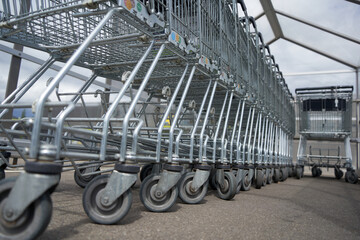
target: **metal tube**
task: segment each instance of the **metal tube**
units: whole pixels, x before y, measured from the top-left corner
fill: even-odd
[[[196,70],[196,66],[193,66],[192,70],[189,77],[188,81],[183,92],[183,94],[178,106],[175,116],[173,120],[173,124],[171,126],[169,134],[169,139],[168,158],[168,162],[171,162],[172,158],[173,139],[174,131],[177,122],[180,116],[181,110],[191,83],[195,72]]]
[[[225,144],[224,146],[225,136],[226,132],[229,118],[231,108],[234,92],[233,90],[230,95],[228,110],[227,112],[225,121],[223,127],[223,131],[221,139],[221,158],[222,164],[224,159],[225,158],[224,154]],[[216,149],[215,150],[216,152]]]
[[[137,73],[145,60],[150,53],[152,48],[153,48],[154,42],[153,40],[150,45],[135,67],[134,68],[130,75],[122,87],[117,96],[109,108],[103,119],[103,129],[102,134],[103,136],[101,141],[100,160],[105,160],[106,150],[107,134],[109,126],[109,121],[119,103],[121,99],[124,95],[126,91],[134,79]]]
[[[19,87],[14,91],[5,99],[1,102],[1,105],[5,104],[11,101],[11,103],[17,103],[18,101],[28,90],[44,73],[54,62],[56,60],[52,58],[49,58],[44,64]],[[9,109],[4,109],[0,114],[0,119],[7,113]],[[10,99],[14,98],[12,101]]]
[[[172,97],[165,112],[161,121],[159,125],[157,137],[157,141],[156,154],[157,161],[155,162],[160,162],[160,158],[161,142],[162,132],[167,119],[173,105],[175,101],[182,84],[186,74],[188,70],[188,66],[190,66],[187,64],[182,76],[180,79],[180,80],[177,85]]]
[[[41,121],[43,115],[45,102],[56,87],[79,58],[86,49],[93,39],[95,38],[102,28],[112,16],[116,10],[112,8],[106,15],[81,45],[74,53],[61,70],[56,76],[50,84],[46,91],[42,94],[38,100],[36,107],[36,111],[35,115],[34,120],[33,132],[31,142],[32,140],[30,151],[30,158],[37,158],[40,143],[40,139]]]
[[[233,128],[230,144],[230,154],[229,158],[230,164],[232,164],[233,154],[233,145],[235,137],[235,134],[237,129],[237,125],[238,119],[240,112],[242,100],[239,100],[239,104],[238,105],[236,114],[234,123]],[[239,131],[242,129],[237,130]]]
[[[240,156],[241,142],[240,142],[242,126],[243,121],[243,117],[244,113],[245,105],[246,100],[243,100],[241,114],[239,121],[239,128],[238,132],[236,145],[237,155],[236,159],[238,163],[240,160]]]
[[[189,159],[191,164],[193,161],[193,156],[194,142],[196,131],[201,119],[202,112],[204,108],[208,94],[210,90],[210,88],[212,84],[212,80],[210,80],[201,105],[200,107],[198,116],[191,134],[190,145],[190,154]]]
[[[225,96],[223,105],[221,111],[218,121],[215,134],[213,138],[213,161],[215,164],[216,158],[216,148],[217,138],[220,128],[220,127],[222,120],[223,114],[225,110],[226,105],[228,97],[228,92],[230,91],[226,91],[226,95]]]
[[[208,122],[208,118],[210,113],[212,104],[215,94],[218,81],[216,80],[213,86],[212,92],[210,97],[206,113],[204,120],[204,121],[200,135],[200,139],[199,144],[200,144],[199,149],[199,161],[202,162],[203,147],[203,139],[205,131],[205,128]]]
[[[127,142],[127,137],[128,125],[131,115],[135,109],[136,105],[139,100],[141,95],[145,88],[145,87],[150,79],[151,75],[155,68],[165,48],[165,44],[163,44],[158,51],[158,52],[155,57],[153,62],[150,66],[145,76],[143,81],[140,86],[124,118],[123,125],[123,134],[121,143],[120,156],[120,161],[125,161],[126,148]],[[106,142],[104,142],[104,146],[106,146]],[[104,151],[104,155],[105,157],[105,153]]]

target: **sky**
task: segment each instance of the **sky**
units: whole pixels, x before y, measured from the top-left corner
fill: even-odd
[[[315,53],[293,44],[283,39],[279,39],[270,45],[271,51],[280,67],[284,75],[290,90],[293,94],[296,88],[338,85],[355,85],[355,74],[353,69]],[[275,9],[335,31],[352,37],[360,40],[360,6],[343,0],[272,0]],[[277,14],[281,26],[285,36],[291,38],[357,66],[360,66],[360,45],[348,41],[297,22]],[[0,51],[0,101],[4,99],[7,78],[9,70],[10,59],[10,55]],[[263,34],[266,43],[271,41],[274,37],[265,15],[256,21],[258,28]],[[21,67],[19,85],[24,80],[40,66],[27,61],[23,61]],[[263,11],[259,0],[245,0],[248,10],[249,15],[256,17]],[[80,86],[79,81],[71,77],[66,77],[62,84],[63,88],[67,91],[76,91]],[[30,49],[25,48],[25,52],[42,59],[46,61],[48,54]],[[56,71],[49,71],[37,84],[41,87],[45,86],[49,78],[56,75]],[[29,101],[34,100],[39,94],[35,88],[23,98]],[[74,68],[73,70],[86,76],[91,76],[91,71],[79,68]],[[346,73],[318,74],[312,74],[298,75],[298,73],[328,72],[347,71]],[[11,43],[0,41],[0,45],[12,47]],[[97,87],[90,89],[95,91]],[[104,82],[104,78],[99,80]],[[56,97],[52,94],[52,98]]]

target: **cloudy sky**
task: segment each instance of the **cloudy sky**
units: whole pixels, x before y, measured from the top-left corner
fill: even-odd
[[[351,68],[293,44],[283,39],[280,39],[271,44],[271,51],[285,76],[290,89],[294,93],[294,88],[304,87],[338,85],[355,85],[355,74]],[[353,38],[360,40],[360,5],[343,0],[272,0],[275,9],[335,31]],[[285,17],[277,15],[281,26],[285,36],[317,49],[356,66],[360,66],[360,45],[340,38],[305,25]],[[4,99],[7,78],[9,69],[10,59],[10,55],[0,51],[0,100]],[[271,41],[274,37],[265,15],[257,20],[258,29],[262,32],[266,42]],[[21,66],[20,79],[20,83],[24,80],[40,66],[27,61],[23,61]],[[256,17],[263,11],[259,0],[244,0],[248,7],[249,15]],[[73,78],[68,77],[63,81],[62,85],[74,91],[81,86]],[[25,48],[25,52],[32,55],[43,59],[47,59],[47,54]],[[38,82],[39,87],[45,86],[46,82],[51,76],[55,76],[56,71],[51,71]],[[328,72],[345,71],[347,73],[317,74],[311,74],[299,75],[299,73],[311,73]],[[90,71],[77,68],[73,70],[90,77]],[[40,94],[35,91],[28,93],[27,99],[32,99]],[[1,45],[12,47],[12,45],[6,42],[0,41]]]

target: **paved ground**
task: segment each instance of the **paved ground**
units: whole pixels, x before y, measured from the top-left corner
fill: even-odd
[[[133,190],[133,203],[130,212],[118,225],[106,226],[92,223],[83,211],[82,202],[82,189],[77,186],[73,180],[72,172],[63,174],[59,188],[52,194],[53,206],[53,217],[47,229],[39,239],[43,240],[66,239],[255,239],[259,240],[266,239],[360,239],[360,184],[354,185],[346,183],[343,179],[339,181],[334,179],[331,173],[319,178],[312,178],[308,173],[302,180],[290,179],[281,183],[268,185],[260,190],[252,188],[249,192],[242,192],[229,202],[217,198],[214,191],[209,191],[202,204],[194,205],[183,204],[180,200],[168,213],[154,213],[147,211],[141,203],[138,195],[139,191],[138,182]],[[8,173],[8,177],[14,174]]]

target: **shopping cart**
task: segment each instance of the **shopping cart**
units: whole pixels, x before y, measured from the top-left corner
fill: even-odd
[[[331,87],[308,88],[296,89],[300,120],[299,124],[300,140],[297,159],[300,166],[308,166],[312,167],[312,175],[316,177],[320,176],[322,172],[321,167],[334,168],[335,178],[340,179],[343,175],[341,168],[346,168],[345,181],[352,183],[358,183],[358,177],[352,166],[352,158],[350,142],[352,127],[352,98],[353,86],[333,86]],[[340,148],[334,150],[326,149],[319,149],[313,148],[310,144],[308,155],[306,150],[307,144],[307,140],[330,141],[344,141],[345,156],[341,156],[340,152]],[[301,170],[296,176],[301,177]]]

